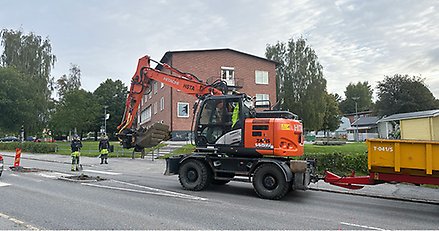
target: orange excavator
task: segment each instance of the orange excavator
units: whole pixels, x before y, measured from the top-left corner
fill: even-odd
[[[193,131],[196,150],[190,154],[167,158],[166,175],[178,174],[180,183],[185,190],[203,190],[211,184],[223,185],[232,180],[249,182],[253,184],[255,191],[260,197],[268,199],[279,199],[292,189],[299,189],[306,190],[309,184],[318,180],[315,170],[315,162],[296,160],[291,158],[303,155],[304,149],[304,140],[302,132],[302,125],[295,114],[287,111],[272,111],[268,103],[268,110],[255,110],[259,106],[267,102],[254,102],[252,98],[243,93],[228,92],[227,84],[220,80],[207,84],[192,74],[180,71],[170,65],[152,60],[148,55],[139,59],[136,71],[131,81],[130,91],[125,106],[125,111],[122,122],[118,127],[118,136],[124,148],[143,148],[153,146],[159,142],[165,137],[164,127],[154,129],[155,124],[151,128],[134,130],[132,125],[142,97],[150,88],[152,81],[157,81],[195,97]],[[163,67],[166,72],[151,68],[150,62],[154,62]]]

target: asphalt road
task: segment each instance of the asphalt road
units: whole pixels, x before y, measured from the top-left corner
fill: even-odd
[[[406,229],[439,229],[439,205],[433,205],[314,191],[298,191],[290,193],[283,200],[277,201],[264,200],[257,197],[249,183],[232,182],[225,186],[216,186],[200,192],[182,191],[176,176],[163,176],[164,161],[117,159],[109,159],[109,165],[98,165],[98,159],[84,159],[84,174],[91,176],[99,176],[107,180],[96,182],[71,182],[57,179],[61,176],[78,175],[69,171],[70,166],[61,157],[51,162],[23,159],[22,166],[50,170],[29,173],[6,171],[0,179],[0,229],[335,229],[350,230],[354,229],[369,230]],[[9,166],[13,163],[12,158],[6,156],[5,164]]]

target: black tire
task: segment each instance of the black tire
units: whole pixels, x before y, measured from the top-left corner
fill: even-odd
[[[210,172],[207,167],[204,163],[198,160],[190,159],[183,162],[179,170],[179,179],[180,183],[184,189],[194,191],[199,191],[204,189],[208,187],[211,182],[211,176]]]
[[[224,185],[230,182],[230,180],[215,180],[215,178],[212,182],[213,185]]]
[[[276,200],[280,199],[285,196],[288,192],[290,187],[290,183],[286,181],[284,173],[279,167],[274,164],[262,164],[255,170],[253,180],[253,185],[254,189],[258,196],[264,199],[269,199]]]

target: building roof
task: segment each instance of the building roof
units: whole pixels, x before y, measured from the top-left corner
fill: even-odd
[[[379,121],[379,117],[374,116],[371,116],[367,117],[361,117],[354,122],[353,122],[351,126],[360,126],[375,125]]]
[[[169,60],[172,55],[173,54],[180,53],[184,53],[203,52],[222,51],[229,51],[234,52],[245,55],[253,57],[259,59],[271,62],[275,64],[276,65],[277,65],[281,64],[275,61],[271,60],[261,57],[246,53],[232,49],[228,48],[220,48],[218,49],[211,49],[193,50],[189,50],[173,51],[169,51],[164,54],[160,61],[161,63],[165,63]]]
[[[419,118],[426,118],[439,116],[439,109],[434,109],[436,110],[431,110],[415,112],[403,113],[396,114],[386,117],[385,117],[378,121],[379,122],[384,122],[400,120],[412,119]]]

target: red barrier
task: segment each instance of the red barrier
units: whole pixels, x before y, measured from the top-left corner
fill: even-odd
[[[21,148],[16,148],[16,152],[14,164],[14,167],[19,167],[20,165],[21,151],[22,151]]]

